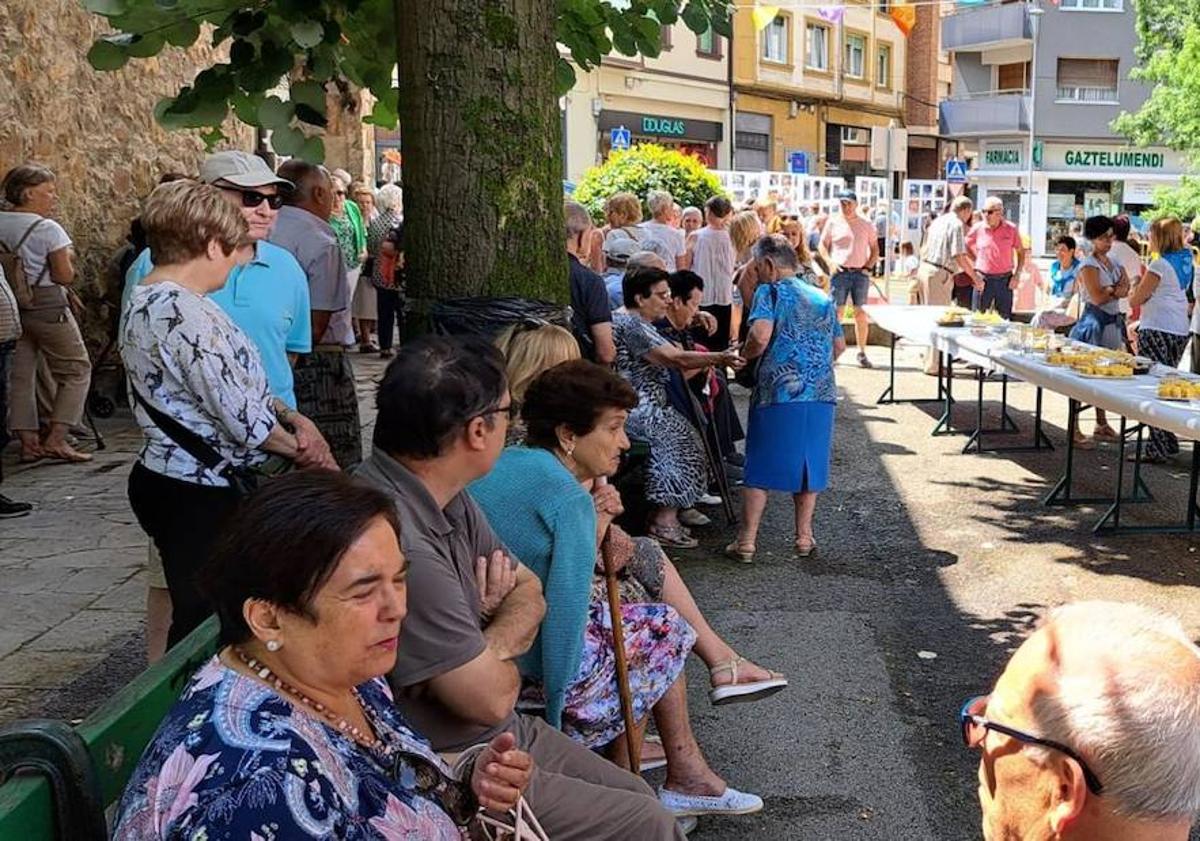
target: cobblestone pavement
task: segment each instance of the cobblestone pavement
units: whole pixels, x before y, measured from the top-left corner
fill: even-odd
[[[79,717],[104,697],[92,694],[92,686],[108,684],[116,672],[132,676],[144,665],[143,627],[145,588],[142,571],[148,542],[128,504],[126,482],[142,440],[123,404],[112,419],[97,421],[106,446],[91,463],[76,465],[45,462],[32,465],[17,465],[15,442],[4,454],[4,493],[14,499],[35,503],[31,516],[0,522],[0,723],[34,714]],[[364,442],[369,442],[374,416],[373,384],[385,365],[373,357],[356,358],[362,417],[365,421]],[[67,696],[46,693],[85,678],[111,655],[104,675],[92,675]],[[94,441],[82,438],[83,449],[94,451]]]

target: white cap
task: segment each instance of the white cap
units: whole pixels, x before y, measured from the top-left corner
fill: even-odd
[[[209,184],[224,181],[239,187],[250,188],[276,184],[289,188],[295,188],[293,183],[276,175],[261,157],[243,151],[231,150],[220,152],[207,156],[200,167],[200,180]]]

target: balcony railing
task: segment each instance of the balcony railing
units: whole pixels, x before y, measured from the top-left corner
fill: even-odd
[[[973,51],[991,47],[1010,45],[1032,40],[1032,27],[1026,3],[1020,2],[1005,3],[991,3],[987,5],[965,9],[942,17],[941,47],[946,50]]]
[[[1030,98],[1025,91],[992,91],[944,100],[939,106],[939,131],[944,136],[958,137],[979,135],[1028,133],[1029,128]]]

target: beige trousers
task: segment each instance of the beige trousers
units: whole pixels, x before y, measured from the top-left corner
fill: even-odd
[[[73,425],[81,421],[90,384],[91,363],[78,326],[69,310],[56,311],[22,311],[23,336],[17,342],[13,360],[10,385],[10,427],[15,431],[36,431],[39,427],[36,387],[39,354],[44,359],[57,387],[48,421]]]
[[[948,306],[952,300],[953,278],[950,272],[923,261],[918,268],[917,281],[922,305],[930,306]],[[931,350],[925,354],[925,372],[934,376],[938,373],[941,355]]]

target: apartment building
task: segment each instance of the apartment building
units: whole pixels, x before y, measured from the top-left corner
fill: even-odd
[[[942,18],[942,46],[952,52],[953,96],[940,104],[940,133],[966,141],[974,160],[971,179],[978,187],[980,199],[995,195],[1003,200],[1011,220],[1020,222],[1023,233],[1031,224],[1034,253],[1051,254],[1054,240],[1088,215],[1127,212],[1135,216],[1151,202],[1155,186],[1176,183],[1184,170],[1183,157],[1165,148],[1133,149],[1109,127],[1120,112],[1135,110],[1148,94],[1146,87],[1130,79],[1136,42],[1133,0],[1062,0],[1058,3],[1004,2],[960,9]],[[1029,168],[1032,153],[1033,203],[1028,208]]]
[[[785,170],[798,159],[810,174],[851,176],[878,174],[869,167],[870,133],[872,126],[903,125],[907,43],[905,37],[888,15],[886,2],[847,2],[839,15],[809,4],[782,7],[767,26],[758,28],[751,7],[738,7],[734,17],[734,44],[732,74],[734,94],[734,168],[744,170]]]
[[[562,100],[564,140],[565,179],[576,182],[588,168],[604,161],[610,152],[613,129],[628,130],[633,143],[652,142],[699,157],[711,168],[728,169],[731,163],[728,40],[710,31],[697,36],[680,21],[662,30],[662,50],[657,58],[628,58],[616,53],[604,58],[601,66],[588,73],[578,73],[576,85]]]

